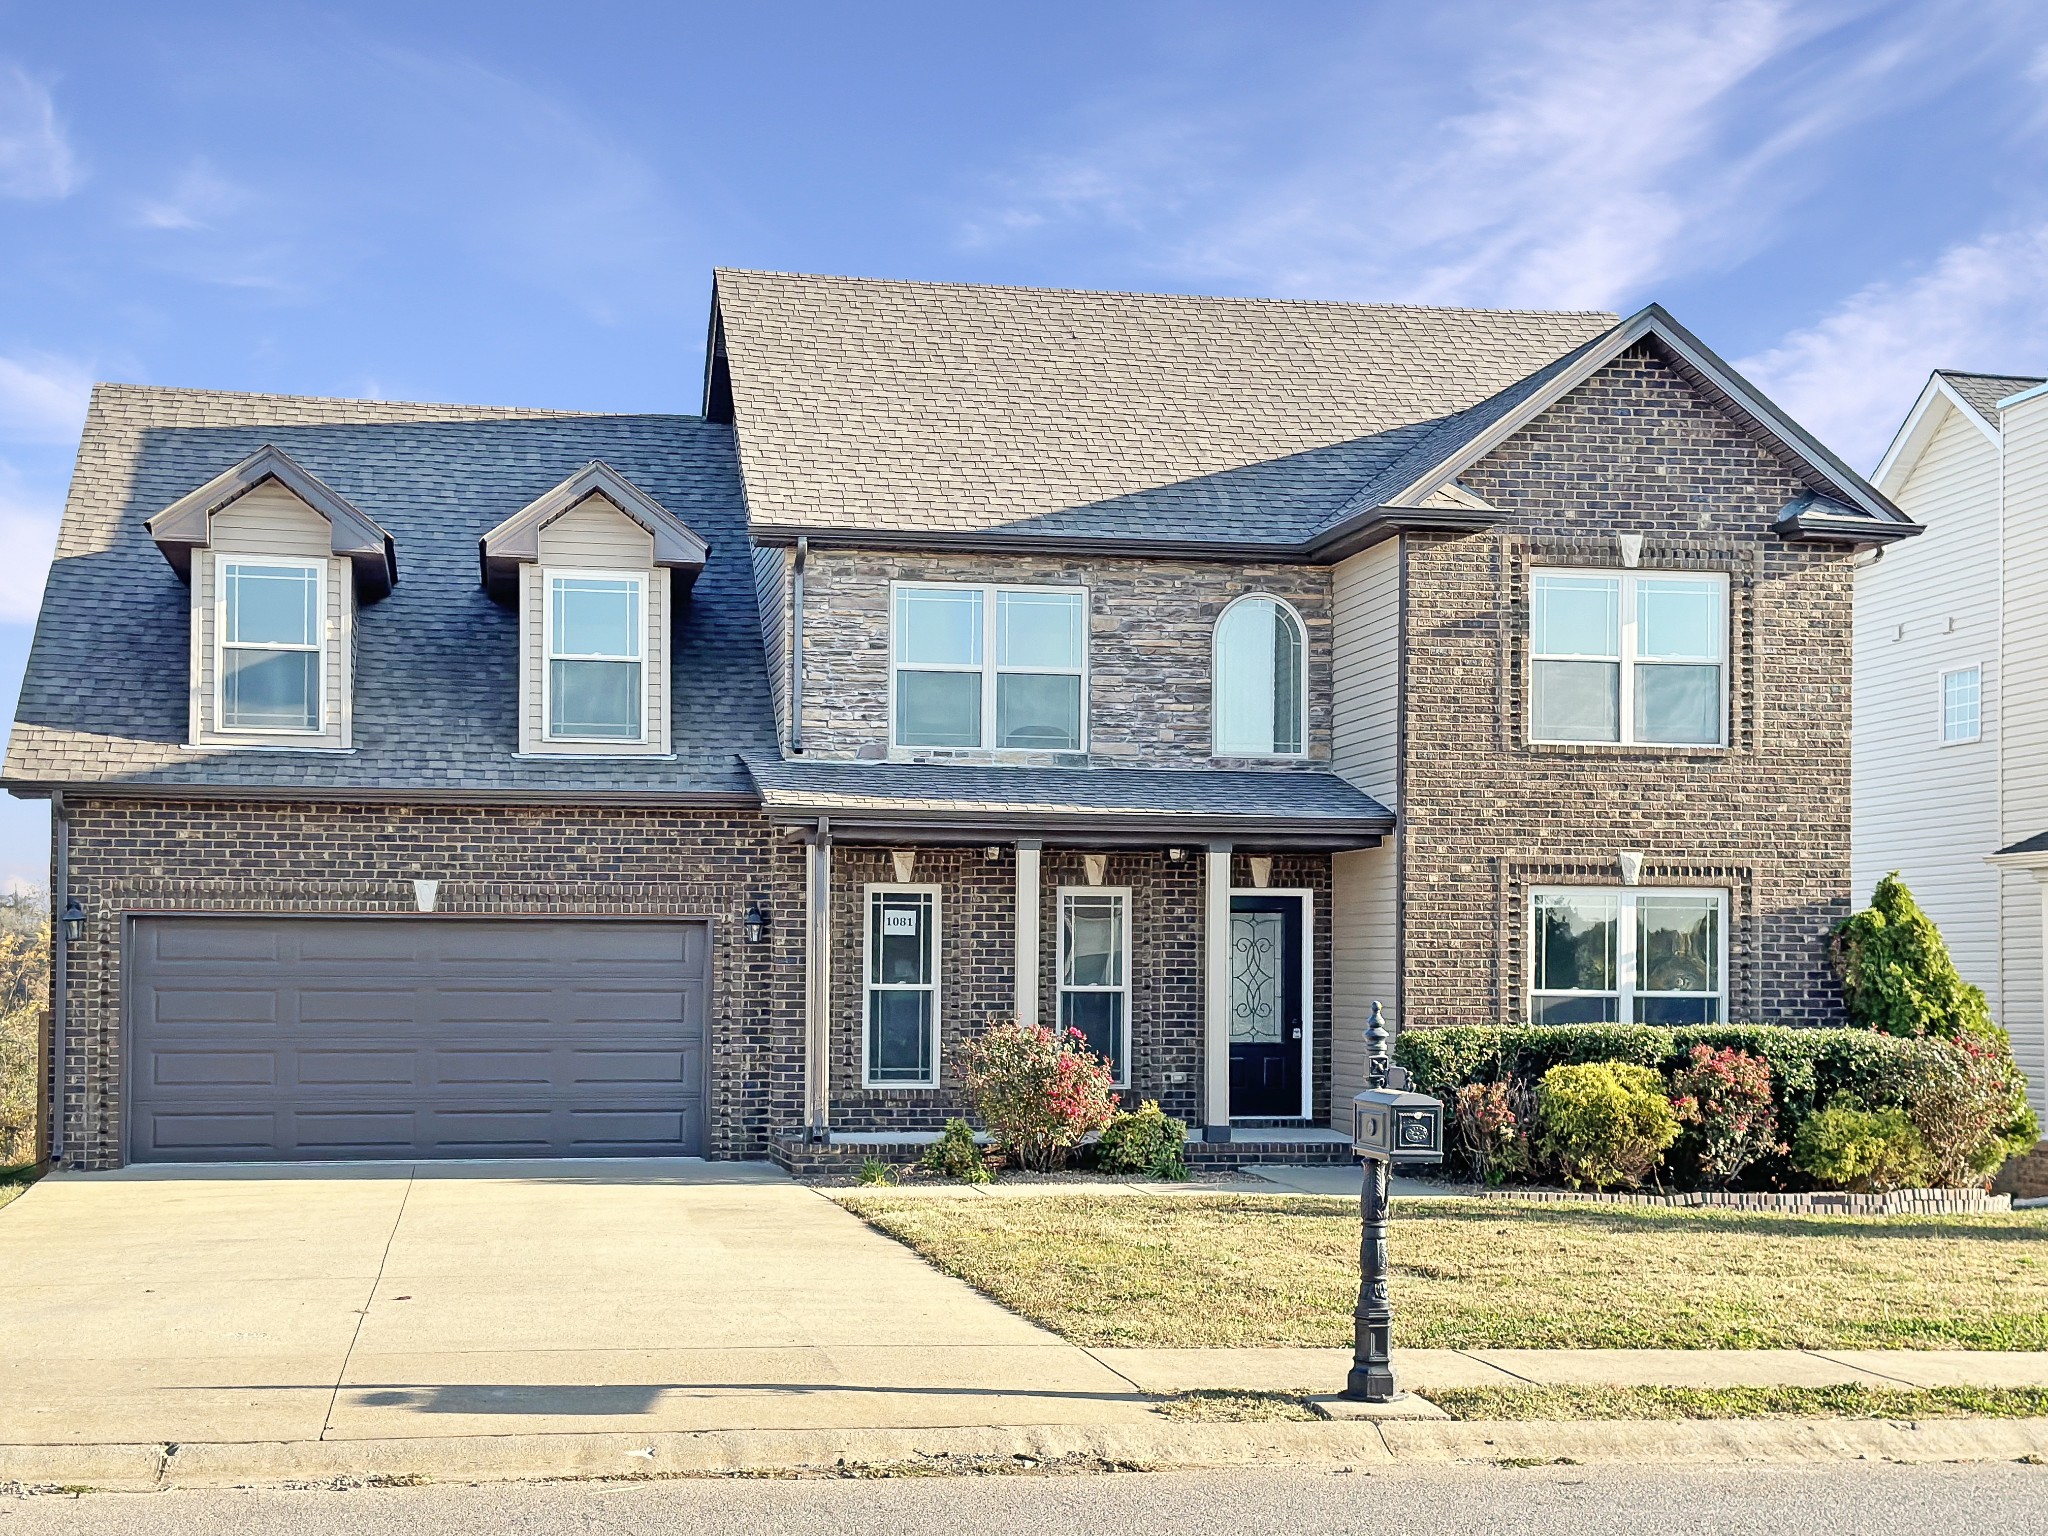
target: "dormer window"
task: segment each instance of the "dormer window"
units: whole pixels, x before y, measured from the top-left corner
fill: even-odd
[[[319,733],[323,722],[322,676],[325,647],[325,569],[316,561],[223,559],[219,562],[218,663],[218,720],[221,731]]]
[[[518,608],[520,661],[519,752],[547,756],[665,756],[671,752],[669,639],[675,603],[702,568],[709,548],[691,529],[611,466],[595,460],[486,533],[480,547],[484,585],[494,599]]]
[[[644,742],[645,726],[646,574],[546,571],[548,597],[546,645],[546,735],[551,741]]]
[[[395,547],[381,527],[282,450],[267,445],[149,519],[149,532],[170,564],[190,586],[189,744],[197,748],[347,750],[352,744],[352,633],[357,608],[389,594],[396,577]]]

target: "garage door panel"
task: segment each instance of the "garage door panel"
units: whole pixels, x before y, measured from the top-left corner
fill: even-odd
[[[130,1155],[138,1161],[528,1155],[658,1155],[702,1152],[706,935],[702,924],[547,921],[208,917],[139,919],[131,948]],[[501,959],[517,954],[523,969],[513,972]],[[255,943],[237,929],[262,930]]]

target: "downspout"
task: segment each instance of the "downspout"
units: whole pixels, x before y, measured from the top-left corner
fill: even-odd
[[[803,657],[805,572],[808,550],[808,535],[799,535],[796,541],[793,569],[792,628],[790,659],[790,749],[793,755],[803,753]]]
[[[832,886],[832,850],[830,817],[821,813],[807,846],[807,949],[806,1040],[804,1075],[808,1139],[817,1143],[829,1140],[830,1073],[829,1069],[830,953],[830,901]]]
[[[68,944],[62,916],[69,899],[68,872],[69,838],[68,811],[61,789],[51,793],[54,845],[52,890],[50,903],[53,958],[51,981],[51,1043],[50,1131],[46,1153],[51,1168],[61,1167],[64,1151],[68,969]]]

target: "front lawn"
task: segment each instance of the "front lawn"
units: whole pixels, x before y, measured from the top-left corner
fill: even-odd
[[[1768,1348],[1797,1347],[2048,1349],[2048,1211],[1977,1217],[1817,1218],[1718,1211],[1397,1200],[1391,1242],[1397,1343],[1414,1347]],[[1357,1282],[1358,1206],[1342,1199],[1211,1196],[924,1200],[866,1194],[845,1199],[848,1208],[1005,1305],[1085,1345],[1162,1346],[1349,1346]]]
[[[9,1168],[0,1168],[0,1209],[4,1207],[25,1191],[33,1181],[33,1164]]]

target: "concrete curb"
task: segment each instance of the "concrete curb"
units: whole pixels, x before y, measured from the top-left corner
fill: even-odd
[[[1024,1470],[1050,1462],[1126,1470],[1283,1464],[1432,1465],[1463,1463],[1691,1464],[1738,1463],[1806,1464],[1841,1461],[1958,1462],[2048,1459],[2048,1420],[1752,1420],[1744,1421],[1573,1422],[1185,1423],[904,1430],[713,1431],[643,1435],[569,1434],[261,1443],[34,1445],[0,1445],[0,1486],[118,1491],[333,1482],[493,1481],[874,1473],[902,1467],[922,1472]]]

